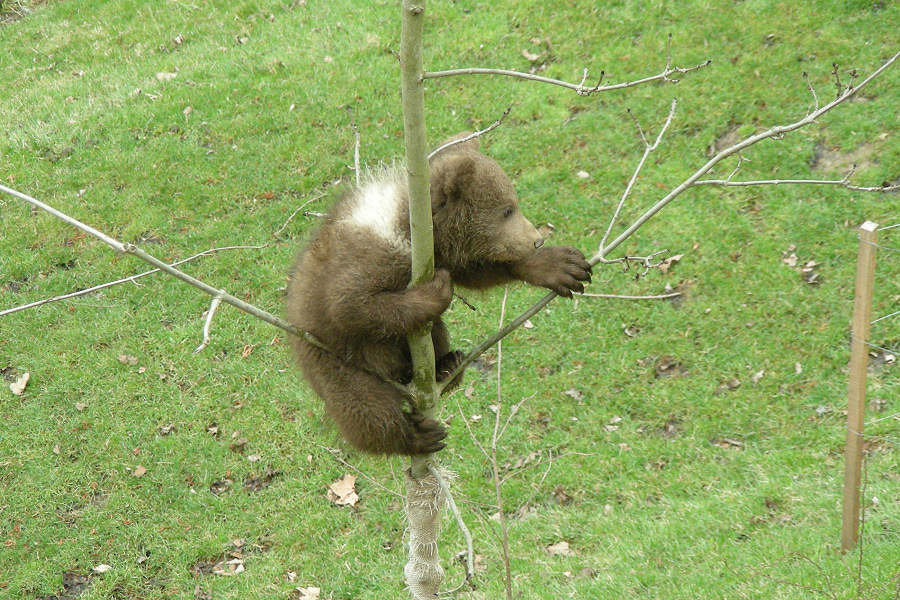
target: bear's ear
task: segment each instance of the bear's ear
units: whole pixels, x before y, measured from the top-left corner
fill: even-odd
[[[470,188],[476,169],[476,156],[466,153],[448,155],[437,160],[430,166],[430,187],[433,212],[437,212],[448,204],[464,200],[464,191]]]
[[[445,154],[460,152],[479,152],[479,142],[477,136],[464,142],[452,143],[463,139],[474,133],[470,131],[464,131],[444,140],[435,149],[439,149],[448,144],[454,143],[440,152],[437,156]]]

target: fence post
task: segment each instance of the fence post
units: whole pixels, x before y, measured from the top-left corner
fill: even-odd
[[[852,326],[847,423],[843,493],[843,514],[841,538],[841,551],[847,551],[856,545],[858,538],[860,507],[860,484],[868,352],[866,344],[869,335],[878,224],[866,220],[859,228],[860,243],[858,253],[854,306]]]

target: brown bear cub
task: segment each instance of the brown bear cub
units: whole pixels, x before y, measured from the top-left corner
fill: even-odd
[[[520,212],[514,187],[498,163],[479,152],[477,142],[471,141],[442,150],[430,163],[430,182],[434,232],[435,276],[430,282],[407,289],[411,274],[407,187],[403,169],[384,170],[369,177],[368,181],[346,193],[335,205],[296,262],[287,291],[287,318],[293,325],[314,335],[327,351],[298,337],[292,342],[302,371],[345,437],[355,448],[374,453],[417,455],[442,450],[446,433],[439,423],[416,412],[402,390],[391,382],[406,384],[411,381],[412,368],[406,335],[433,320],[432,335],[439,379],[446,378],[459,363],[463,353],[451,351],[448,332],[440,317],[452,300],[453,284],[479,289],[517,280],[548,288],[565,297],[584,290],[581,282],[589,281],[591,268],[580,251],[571,247],[546,247],[536,229]]]

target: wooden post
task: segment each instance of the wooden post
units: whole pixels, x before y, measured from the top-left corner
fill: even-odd
[[[848,409],[843,494],[843,515],[841,539],[841,551],[847,551],[856,545],[858,538],[860,507],[860,488],[864,417],[868,353],[866,344],[869,334],[875,263],[877,231],[878,224],[866,220],[859,228],[860,243],[858,253],[857,269],[852,327]]]

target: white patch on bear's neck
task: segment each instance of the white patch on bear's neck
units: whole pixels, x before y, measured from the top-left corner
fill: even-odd
[[[401,191],[397,182],[389,179],[370,181],[358,190],[351,213],[343,222],[368,229],[396,248],[406,251],[410,250],[410,243],[405,233],[401,230],[398,215]]]

